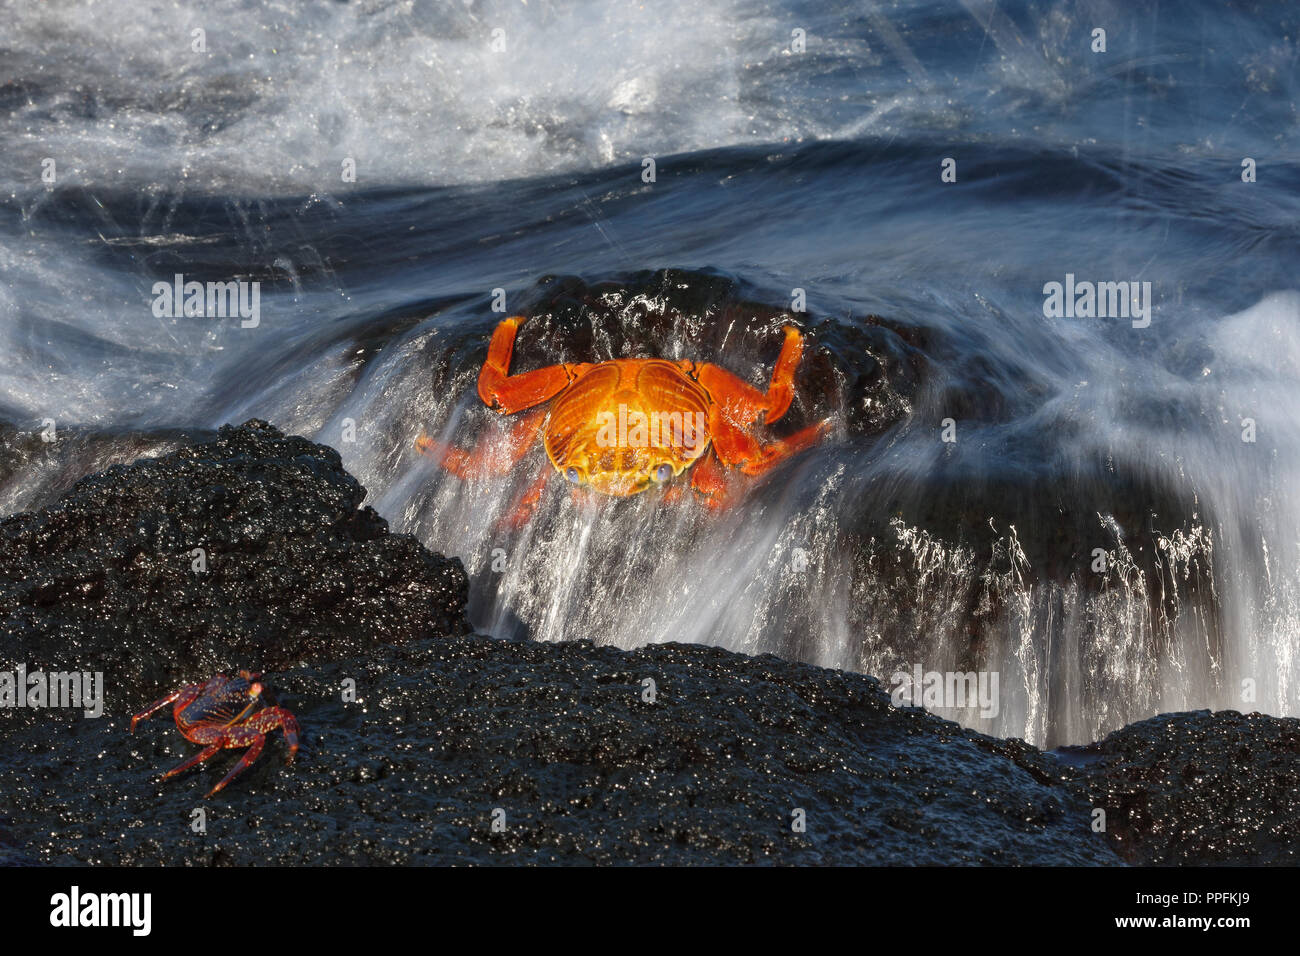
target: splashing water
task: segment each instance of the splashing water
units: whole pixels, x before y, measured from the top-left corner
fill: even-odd
[[[464,561],[472,577],[472,620],[493,635],[631,645],[688,640],[870,673],[997,671],[998,713],[960,705],[939,712],[976,728],[1045,745],[1083,742],[1162,710],[1206,707],[1300,713],[1300,411],[1300,246],[1294,101],[1297,14],[1275,4],[1238,16],[1206,1],[1175,20],[1104,5],[1112,52],[1101,58],[1081,44],[1096,12],[1033,2],[987,5],[737,3],[570,5],[369,3],[286,9],[210,3],[199,20],[179,6],[70,3],[6,8],[8,77],[0,85],[0,512],[36,508],[89,472],[173,447],[205,429],[255,416],[337,447],[391,526]],[[473,393],[500,291],[529,321],[520,339],[519,368],[630,356],[711,360],[762,387],[789,319],[810,331],[790,430],[833,413],[837,434],[754,485],[741,505],[719,515],[648,492],[625,502],[576,496],[557,478],[526,525],[509,530],[502,519],[546,460],[538,449],[505,478],[459,481],[412,451],[421,431],[466,447],[501,430]],[[154,315],[150,289],[174,277],[261,282],[261,324]],[[1152,282],[1151,323],[1044,315],[1044,285],[1066,277]],[[1241,181],[1245,156],[1259,161],[1258,182]],[[955,159],[957,182],[940,180],[942,159]],[[205,29],[207,53],[192,52],[193,28]],[[806,292],[807,313],[791,313],[795,289]]]

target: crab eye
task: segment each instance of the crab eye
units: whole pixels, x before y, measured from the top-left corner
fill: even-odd
[[[565,472],[565,476],[567,480],[578,485],[582,480],[578,471],[575,467],[568,467]]]
[[[669,464],[665,463],[658,466],[653,473],[654,481],[662,483],[668,481],[673,475],[673,467]]]

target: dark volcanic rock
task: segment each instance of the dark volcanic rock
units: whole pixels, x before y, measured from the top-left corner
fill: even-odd
[[[57,440],[46,442],[41,436],[47,433],[42,423],[33,423],[34,427],[22,430],[0,421],[0,514],[38,510],[54,503],[83,477],[145,457],[157,457],[214,437],[213,430],[164,428],[142,431],[98,430],[68,427],[58,428],[51,435]]]
[[[372,643],[462,632],[466,579],[459,562],[432,555],[411,537],[388,535],[386,523],[371,508],[360,508],[365,489],[343,470],[337,452],[254,421],[237,428],[223,428],[216,439],[162,457],[114,467],[81,481],[53,507],[0,520],[0,649],[33,665],[105,671],[109,681],[129,675],[136,686],[157,686],[182,676],[232,667],[273,668],[350,648],[353,654]]]
[[[1237,829],[1232,858],[1281,859],[1294,841],[1294,772],[1249,750],[1272,745],[1278,761],[1294,757],[1296,722],[1241,718],[1227,729],[1201,714],[1162,719],[1194,729],[1156,745],[1109,738],[1076,769],[1021,742],[986,738],[916,709],[895,709],[873,678],[697,646],[655,645],[631,653],[578,641],[559,645],[504,642],[465,633],[463,572],[406,537],[390,535],[331,450],[251,422],[206,444],[86,479],[53,508],[0,522],[0,668],[54,666],[105,671],[106,713],[96,720],[68,710],[0,709],[0,862],[193,863],[547,862],[1116,864],[1112,843],[1089,829],[1093,804],[1110,807],[1111,833],[1132,859],[1159,858],[1191,808],[1203,833],[1252,813],[1261,826]],[[194,753],[165,711],[129,734],[129,715],[175,685],[235,667],[273,667],[271,697],[298,715],[305,735],[296,764],[286,769],[278,731],[259,762],[214,800],[202,796],[238,757],[223,753],[200,770],[160,784],[157,775]],[[1239,765],[1243,779],[1196,794],[1194,768],[1207,768],[1207,752],[1223,773]],[[1183,861],[1220,859],[1221,843],[1181,843]],[[189,549],[208,548],[208,571],[190,571]],[[191,832],[191,810],[207,807],[207,833]],[[791,828],[801,810],[807,832]]]
[[[44,718],[15,739],[0,764],[16,786],[3,810],[27,853],[47,862],[190,863],[628,862],[719,863],[1116,863],[1114,852],[1088,829],[1087,806],[1051,777],[1054,761],[1030,748],[1019,762],[996,753],[994,743],[918,710],[896,711],[873,679],[697,646],[659,645],[630,653],[580,642],[558,645],[469,638],[413,642],[278,675],[277,697],[302,719],[306,740],[293,767],[283,766],[283,741],[275,740],[256,767],[212,801],[202,796],[236,756],[222,755],[205,771],[158,784],[155,776],[193,752],[164,715],[129,735],[126,713],[149,695],[121,702],[111,719]],[[209,809],[206,835],[189,831],[190,814],[199,805]],[[344,704],[339,690],[346,677],[355,680],[360,700]],[[806,813],[807,833],[792,832],[794,810]],[[656,681],[656,702],[642,700],[645,679]],[[506,828],[492,832],[493,813],[500,810]]]
[[[1119,850],[1128,859],[1158,864],[1215,863],[1235,865],[1300,862],[1300,721],[1257,714],[1201,711],[1160,716],[1128,726],[1087,747],[1070,749],[1088,761],[1086,772],[1095,805],[1106,809]]]

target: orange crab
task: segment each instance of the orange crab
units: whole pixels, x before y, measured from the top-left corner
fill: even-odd
[[[567,363],[512,375],[508,372],[517,332],[524,319],[516,315],[498,324],[478,379],[478,395],[487,406],[507,416],[532,409],[505,434],[503,442],[483,442],[470,453],[421,435],[416,444],[420,452],[437,457],[444,468],[462,478],[508,472],[542,433],[545,450],[555,470],[572,483],[609,496],[626,497],[665,483],[691,468],[691,487],[715,507],[727,502],[732,486],[728,468],[755,477],[817,442],[830,428],[829,420],[809,426],[783,439],[762,440],[755,434],[757,426],[773,424],[786,413],[794,396],[794,375],[803,351],[803,335],[793,326],[784,326],[784,341],[767,390],[762,392],[717,365],[686,360],[618,359],[594,363]],[[535,479],[515,513],[516,522],[529,514],[540,497],[546,474]]]

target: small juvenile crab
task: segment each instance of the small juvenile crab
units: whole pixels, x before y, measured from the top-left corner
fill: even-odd
[[[299,745],[299,726],[293,714],[280,707],[267,706],[262,698],[264,687],[259,681],[261,675],[241,670],[235,679],[219,673],[205,683],[187,685],[173,692],[132,717],[131,732],[137,724],[169,704],[174,704],[174,717],[178,728],[188,740],[205,745],[204,749],[163,775],[164,781],[214,756],[223,748],[248,748],[242,758],[206,795],[210,798],[255,761],[263,749],[267,733],[282,727],[289,747],[287,763],[291,764]]]
[[[512,375],[509,370],[516,334],[524,319],[519,316],[504,319],[496,328],[477,382],[478,397],[503,416],[534,409],[505,434],[504,442],[484,442],[469,453],[421,435],[415,444],[420,452],[436,457],[444,468],[462,478],[507,472],[540,435],[553,468],[570,482],[608,496],[627,497],[668,481],[692,467],[690,487],[714,507],[730,502],[730,470],[756,477],[816,443],[830,430],[830,420],[810,425],[784,438],[760,438],[758,428],[772,425],[787,412],[794,396],[794,376],[803,351],[804,337],[794,326],[785,326],[783,344],[766,391],[761,391],[718,365],[690,360],[628,359],[556,365]],[[538,476],[515,512],[516,522],[530,511],[541,495],[545,474]],[[672,488],[669,499],[681,493]]]

